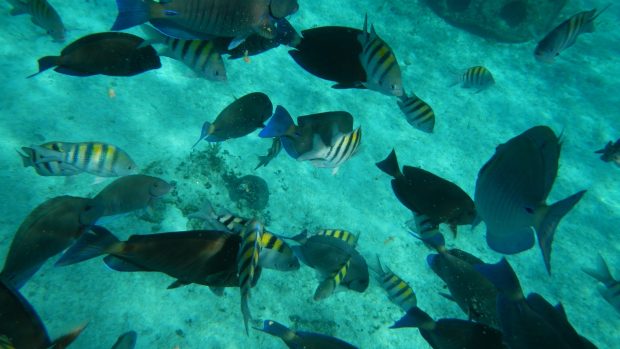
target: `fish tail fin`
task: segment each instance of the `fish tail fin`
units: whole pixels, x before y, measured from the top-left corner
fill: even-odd
[[[290,341],[292,339],[296,336],[294,332],[290,329],[283,325],[275,321],[271,320],[264,320],[262,328],[254,327],[255,329],[272,335],[281,338],[286,341]]]
[[[504,256],[497,264],[486,264],[486,263],[474,265],[474,269],[480,273],[492,283],[498,290],[500,292],[510,299],[515,300],[523,299],[524,297],[518,278],[511,266],[508,262]]]
[[[269,155],[266,155],[262,156],[258,156],[258,159],[259,161],[255,169],[256,170],[261,167],[264,166],[265,166],[270,162],[270,158]]]
[[[556,228],[560,221],[579,201],[587,190],[582,190],[562,200],[555,203],[548,208],[535,230],[538,238],[538,242],[541,250],[546,268],[549,274],[551,274],[550,258],[551,252],[551,248]]]
[[[433,327],[435,322],[426,312],[417,307],[414,307],[407,311],[407,312],[402,318],[397,321],[390,327],[391,329],[409,327],[414,327],[424,329],[429,329]]]
[[[269,138],[284,136],[287,132],[294,124],[293,120],[289,112],[282,106],[278,105],[274,113],[270,119],[268,124],[263,128],[259,134],[259,137],[264,138]]]
[[[110,247],[119,242],[119,240],[108,230],[99,226],[92,226],[89,231],[83,234],[74,245],[69,248],[60,258],[55,264],[55,266],[64,266],[78,263],[90,259],[94,258],[106,253]]]
[[[393,177],[397,177],[402,175],[399,166],[396,154],[393,148],[391,152],[387,157],[387,158],[381,161],[376,163],[377,167],[387,174]]]
[[[39,71],[36,73],[27,76],[27,78],[31,78],[45,71],[58,65],[60,57],[58,56],[47,56],[40,58],[38,61]]]
[[[585,273],[604,284],[607,286],[613,284],[614,279],[606,262],[602,256],[598,253],[597,263],[594,268],[584,268],[582,269]]]
[[[209,135],[212,130],[212,123],[208,122],[210,121],[205,121],[203,124],[201,131],[201,134],[199,138],[196,142],[192,147],[193,148],[204,139],[209,136]]]
[[[83,323],[85,324],[80,325],[70,332],[60,337],[53,341],[50,347],[51,348],[67,348],[82,332],[86,327],[88,323]]]
[[[119,13],[111,29],[115,31],[127,29],[137,25],[143,24],[149,20],[149,1],[135,0],[118,0],[116,1]]]

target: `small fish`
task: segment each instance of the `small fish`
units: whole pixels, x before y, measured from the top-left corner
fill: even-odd
[[[273,109],[272,103],[266,94],[259,92],[254,92],[237,99],[220,112],[213,123],[206,121],[203,125],[199,140],[192,146],[195,147],[201,140],[205,139],[209,142],[220,142],[232,138],[237,138],[245,136],[259,128],[264,127],[264,122],[272,115]]]
[[[349,267],[350,269],[351,258],[349,258],[336,272],[323,280],[319,285],[315,291],[313,298],[315,301],[319,301],[328,297],[333,294],[337,287],[341,284],[342,280],[346,277]]]
[[[486,89],[491,86],[495,83],[494,79],[490,71],[486,68],[482,66],[475,66],[469,68],[462,74],[461,79],[462,84],[460,85],[464,88],[473,88],[477,89],[476,93],[480,92]]]
[[[137,172],[137,166],[126,152],[114,145],[98,142],[83,142],[79,143],[61,142],[51,142],[41,145],[34,145],[28,148],[21,148],[26,152],[33,152],[36,154],[32,165],[36,168],[42,163],[51,162],[61,162],[61,167],[69,171],[82,172],[87,172],[102,177],[111,177],[129,175]],[[54,144],[50,148],[49,144]]]
[[[149,45],[142,47],[143,39],[132,34],[113,32],[104,32],[85,36],[71,43],[62,50],[60,56],[46,56],[38,59],[39,71],[29,76],[31,78],[53,67],[56,72],[67,75],[81,77],[97,75],[120,76],[132,76],[161,67],[161,62],[154,48]]]
[[[120,336],[119,337],[111,349],[134,349],[137,341],[137,333],[134,331],[130,331],[125,333]]]
[[[559,55],[564,50],[572,46],[576,41],[578,36],[584,33],[591,33],[595,31],[594,22],[597,17],[607,9],[612,4],[608,4],[600,12],[595,9],[578,13],[569,18],[556,27],[543,38],[537,45],[534,52],[534,56],[538,61],[546,63],[552,63],[555,57]]]
[[[19,290],[38,270],[48,259],[58,254],[75,242],[86,230],[100,218],[103,211],[92,199],[68,196],[60,196],[48,200],[36,207],[24,220],[15,234],[7,255],[4,266],[0,274],[0,279]]]
[[[597,264],[594,268],[584,268],[583,271],[595,279],[602,283],[604,287],[600,287],[599,291],[605,300],[617,310],[620,314],[620,281],[614,279],[604,258],[600,255],[598,255]]]
[[[359,237],[345,230],[337,229],[323,229],[325,230],[320,230],[314,235],[321,236],[325,236],[330,237],[344,241],[352,247],[356,247],[358,239]]]
[[[357,37],[363,48],[363,50],[359,57],[367,76],[367,81],[362,84],[369,89],[377,91],[387,95],[391,95],[399,97],[405,94],[402,81],[401,71],[393,51],[386,42],[377,35],[372,24],[370,34],[368,31],[366,15],[362,33]]]
[[[282,45],[294,47],[300,43],[301,37],[286,18],[281,18],[275,21],[276,30],[274,39],[266,38],[257,34],[252,34],[245,39],[240,45],[231,50],[227,49],[233,39],[231,38],[215,38],[216,48],[223,54],[229,54],[229,59],[235,59],[242,58],[249,64],[250,57],[267,51]]]
[[[415,128],[427,133],[432,133],[435,125],[435,115],[433,109],[424,101],[414,94],[407,95],[403,93],[403,95],[397,100],[397,104],[405,116],[408,123]]]
[[[596,151],[595,153],[602,154],[600,158],[605,162],[612,162],[619,166],[620,166],[620,138],[615,143],[611,141],[606,144],[604,148]]]
[[[120,177],[108,185],[94,197],[95,201],[104,208],[103,216],[107,216],[116,215],[146,208],[155,200],[168,193],[173,188],[169,183],[159,178],[145,175],[137,174],[139,175],[131,175]]]
[[[377,167],[387,174],[393,177],[390,184],[398,200],[414,214],[430,219],[430,223],[424,223],[425,230],[433,230],[441,223],[447,223],[455,234],[457,226],[472,224],[476,216],[476,211],[474,203],[467,193],[455,184],[423,169],[409,166],[404,166],[401,172],[395,151],[393,149],[386,159],[376,163]]]
[[[175,38],[188,40],[197,39],[208,39],[216,37],[235,37],[229,48],[237,47],[249,34],[256,33],[267,38],[272,38],[276,35],[275,20],[283,18],[296,12],[298,8],[297,0],[275,0],[270,2],[258,0],[247,1],[243,0],[202,0],[168,1],[117,0],[119,13],[112,29],[116,31],[130,28],[148,21],[159,30],[165,34]]]
[[[259,162],[255,168],[255,170],[261,167],[262,166],[267,166],[269,162],[275,158],[280,152],[282,147],[282,144],[279,137],[274,137],[272,141],[272,144],[266,155],[262,156],[258,156],[259,160]]]
[[[256,220],[248,222],[241,234],[241,244],[237,258],[237,269],[239,277],[239,283],[241,298],[241,309],[243,316],[245,328],[248,335],[248,322],[252,317],[248,305],[248,300],[250,296],[250,291],[255,272],[258,266],[259,256],[262,248],[261,241],[262,241],[263,225]]]
[[[150,26],[142,24],[141,28],[148,38],[147,42],[151,43],[158,43],[166,45],[166,49],[158,51],[158,55],[169,57],[182,62],[196,73],[197,76],[202,77],[212,81],[224,81],[227,79],[226,72],[223,60],[219,52],[217,52],[214,42],[209,40],[185,40],[177,39],[167,36]]]
[[[332,174],[336,174],[340,166],[354,155],[355,155],[361,142],[361,126],[349,133],[336,136],[332,141],[332,146],[325,145],[320,138],[320,136],[316,137],[313,145],[314,149],[313,150],[300,155],[297,159],[299,161],[310,161],[315,167],[324,168],[332,168]]]
[[[50,340],[46,328],[33,307],[18,291],[3,281],[0,281],[0,333],[0,348],[7,349],[37,348],[66,348],[78,337],[85,327],[85,325],[79,327],[67,334],[53,341]]]
[[[400,307],[403,311],[407,312],[411,309],[417,306],[417,300],[415,292],[413,290],[405,281],[395,274],[387,267],[383,268],[378,256],[377,257],[377,268],[375,271],[378,277],[378,280],[383,288],[387,293],[390,301]]]
[[[198,230],[140,235],[131,235],[127,241],[121,241],[105,228],[98,226],[92,226],[89,231],[82,235],[78,241],[65,252],[55,265],[62,266],[74,264],[106,254],[104,262],[110,269],[122,272],[158,272],[166,274],[177,280],[167,287],[174,288],[193,283],[208,286],[215,292],[224,287],[239,287],[236,258],[241,242],[240,235],[223,231],[209,230]],[[256,282],[260,274],[260,270],[256,270],[252,282]]]
[[[83,171],[69,166],[65,166],[62,161],[52,161],[38,162],[43,157],[34,150],[34,149],[26,147],[22,147],[22,152],[16,152],[20,155],[24,167],[32,167],[35,169],[36,173],[42,176],[71,176],[82,173]],[[48,142],[39,146],[52,150],[59,151],[64,144],[61,142]]]
[[[367,81],[365,69],[359,58],[362,52],[362,46],[358,39],[364,33],[359,29],[335,26],[323,26],[302,31],[302,39],[289,54],[298,65],[311,74],[326,80],[336,82],[331,88],[343,89],[349,88],[366,89],[364,85]]]
[[[45,0],[28,0],[24,1],[20,0],[8,0],[13,7],[11,11],[11,15],[30,14],[32,22],[36,25],[46,30],[47,33],[53,38],[55,42],[62,42],[65,40],[66,30],[60,17],[54,7]]]
[[[579,201],[585,193],[585,189],[549,206],[545,202],[550,192],[557,174],[561,145],[560,140],[548,126],[535,126],[497,147],[495,153],[480,170],[477,177],[474,199],[477,212],[487,228],[486,239],[490,248],[503,254],[515,254],[532,248],[535,242],[534,233],[537,237],[547,271],[550,273],[551,244],[553,240],[555,231],[560,221]],[[527,167],[528,171],[521,171]]]
[[[294,331],[288,328],[283,325],[272,320],[265,320],[263,324],[263,328],[253,328],[255,329],[272,335],[281,338],[290,349],[356,349],[358,348],[337,338],[317,333],[298,331]]]
[[[502,258],[500,262],[493,264],[478,264],[473,267],[491,281],[499,291],[497,299],[498,318],[501,319],[500,326],[505,343],[512,349],[545,349],[550,348],[559,349],[596,348],[590,341],[578,334],[569,322],[561,304],[554,306],[550,304],[540,295],[532,293],[525,297],[516,274],[506,259]]]
[[[502,332],[495,329],[484,324],[460,319],[442,319],[435,321],[426,313],[418,307],[413,307],[407,313],[390,328],[394,328],[417,327],[422,336],[433,349],[507,349],[503,342]]]

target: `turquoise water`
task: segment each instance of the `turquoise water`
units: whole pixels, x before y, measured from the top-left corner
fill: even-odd
[[[92,197],[109,182],[93,184],[93,177],[83,174],[68,182],[63,177],[42,177],[23,167],[14,149],[51,140],[108,142],[124,148],[147,173],[178,182],[175,194],[166,196],[154,210],[161,219],[144,219],[142,214],[130,214],[101,222],[122,239],[132,234],[184,230],[196,227],[185,216],[208,200],[218,207],[249,215],[230,202],[221,174],[195,158],[209,147],[204,141],[191,153],[203,122],[212,119],[235,98],[257,90],[269,95],[274,104],[284,105],[294,116],[332,110],[347,110],[365,132],[360,151],[335,174],[292,159],[283,153],[266,167],[254,171],[258,155],[264,155],[272,142],[253,135],[223,142],[219,152],[228,171],[262,176],[269,184],[271,194],[268,208],[262,214],[272,231],[290,236],[304,229],[343,228],[360,235],[359,250],[369,261],[376,255],[415,289],[419,306],[435,318],[464,316],[458,307],[438,294],[446,289],[425,263],[429,250],[408,235],[404,225],[411,213],[395,199],[386,176],[373,165],[395,148],[401,163],[421,167],[454,182],[472,196],[478,171],[494,152],[495,146],[535,125],[547,125],[564,136],[559,173],[547,202],[554,202],[581,189],[589,189],[585,197],[561,222],[552,248],[553,276],[547,276],[538,248],[508,258],[518,274],[525,292],[538,292],[553,303],[562,302],[574,327],[601,348],[617,348],[620,343],[620,315],[599,296],[596,282],[580,270],[594,263],[597,252],[605,256],[616,277],[620,277],[620,243],[617,237],[620,192],[617,167],[599,160],[593,152],[620,135],[618,61],[620,34],[615,25],[620,19],[620,9],[614,5],[600,17],[596,33],[583,35],[551,65],[542,65],[533,59],[534,42],[508,44],[489,41],[449,25],[420,2],[340,2],[324,1],[300,2],[300,10],[290,21],[299,30],[328,24],[361,28],[365,11],[381,37],[392,46],[401,65],[405,86],[433,106],[438,119],[432,136],[411,128],[396,105],[395,99],[370,91],[330,89],[331,83],[312,76],[296,65],[283,46],[249,60],[226,61],[228,82],[217,83],[198,78],[181,63],[162,57],[163,68],[130,78],[104,77],[75,78],[49,71],[32,79],[24,79],[37,70],[36,59],[59,52],[64,45],[54,43],[25,17],[9,17],[9,3],[0,3],[0,76],[3,83],[0,107],[3,165],[0,169],[1,203],[0,257],[6,255],[14,233],[26,215],[42,201],[63,194]],[[65,268],[55,268],[48,262],[21,291],[41,316],[53,338],[87,321],[88,327],[71,348],[109,348],[124,331],[136,330],[140,348],[285,348],[280,340],[256,331],[244,334],[237,289],[227,289],[225,297],[217,297],[205,287],[193,285],[168,291],[169,276],[155,273],[118,273],[106,269],[100,258]],[[427,348],[427,344],[415,329],[389,330],[388,326],[403,315],[374,280],[364,294],[344,290],[319,303],[311,300],[318,281],[313,270],[304,266],[291,274],[265,270],[249,304],[256,319],[273,319],[299,329],[333,335],[364,348]],[[69,30],[68,43],[87,34],[108,30],[117,13],[114,1],[70,2],[52,1]],[[447,243],[495,263],[501,256],[486,247],[484,224],[472,230],[461,228],[457,239]],[[480,93],[452,86],[457,71],[482,64],[494,74],[496,85]],[[559,15],[563,18],[606,3],[571,0]]]

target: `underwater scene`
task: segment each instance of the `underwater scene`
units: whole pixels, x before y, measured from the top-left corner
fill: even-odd
[[[620,348],[620,185],[620,30],[620,6],[606,1],[566,0],[405,0],[383,1],[223,0],[8,0],[0,2],[1,145],[0,290],[0,348],[159,348],[163,349],[310,348],[560,349]]]

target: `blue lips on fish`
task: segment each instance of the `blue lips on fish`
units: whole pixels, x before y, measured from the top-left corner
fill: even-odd
[[[474,201],[480,218],[487,224],[487,242],[492,249],[500,253],[511,254],[522,252],[534,246],[534,233],[536,233],[547,271],[551,270],[550,262],[551,246],[556,228],[560,221],[577,203],[585,193],[585,189],[549,206],[545,203],[557,174],[561,144],[559,139],[548,126],[536,126],[498,146],[494,155],[480,170],[477,178]]]

